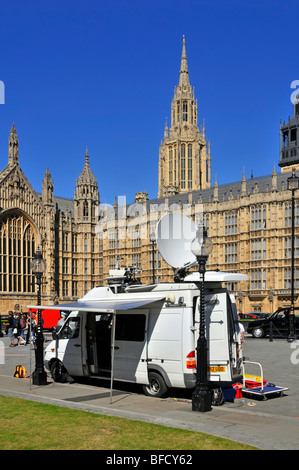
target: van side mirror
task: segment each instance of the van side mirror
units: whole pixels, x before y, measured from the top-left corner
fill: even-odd
[[[55,340],[57,339],[57,332],[55,327],[53,327],[52,330],[52,339]]]

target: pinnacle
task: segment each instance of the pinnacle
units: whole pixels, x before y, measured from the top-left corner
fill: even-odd
[[[179,84],[180,86],[185,85],[190,85],[189,80],[189,75],[188,68],[186,50],[186,46],[185,37],[183,34],[183,43],[181,60],[180,75]]]

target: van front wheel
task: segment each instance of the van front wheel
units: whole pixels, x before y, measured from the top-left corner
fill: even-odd
[[[148,396],[161,398],[165,396],[167,393],[168,389],[166,385],[164,380],[161,375],[155,372],[149,372],[148,377],[149,381],[149,385],[144,385],[143,388],[144,394]]]
[[[60,383],[64,383],[68,381],[68,374],[65,368],[61,362],[57,360],[51,364],[51,366],[50,371],[52,379],[56,382]]]

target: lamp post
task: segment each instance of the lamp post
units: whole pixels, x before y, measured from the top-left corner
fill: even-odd
[[[191,242],[191,250],[197,260],[199,270],[200,312],[200,317],[199,334],[197,342],[197,361],[196,384],[195,389],[192,395],[192,411],[204,412],[212,410],[212,394],[208,384],[207,374],[208,368],[208,349],[205,326],[205,302],[204,291],[206,264],[208,258],[212,251],[213,247],[212,242],[207,235],[207,232],[203,226],[200,226],[197,230],[195,239]]]
[[[295,275],[294,256],[294,246],[295,236],[294,229],[295,225],[294,221],[295,211],[295,192],[299,187],[299,177],[297,177],[294,169],[293,168],[292,176],[287,179],[287,185],[288,189],[292,192],[292,208],[291,219],[292,223],[291,246],[291,307],[289,315],[289,332],[288,341],[291,342],[296,339],[295,326],[294,298],[294,279]]]
[[[47,375],[44,369],[43,354],[43,335],[42,326],[41,309],[38,309],[38,317],[36,337],[35,359],[36,359],[35,369],[32,375],[32,380],[34,385],[46,385],[47,381]],[[42,276],[46,269],[46,263],[42,256],[40,248],[38,247],[35,254],[33,259],[30,264],[31,271],[35,277],[37,288],[37,305],[40,306],[41,304],[41,292]]]
[[[155,234],[156,233],[151,233],[150,236],[150,241],[152,244],[152,283],[155,284],[155,249],[154,245],[156,241]]]

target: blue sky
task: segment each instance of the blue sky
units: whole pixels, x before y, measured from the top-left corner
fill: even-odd
[[[150,198],[156,198],[158,187],[158,155],[166,118],[170,121],[170,107],[175,87],[178,83],[183,34],[185,35],[190,79],[198,99],[199,123],[205,120],[206,134],[211,143],[212,165],[212,183],[216,173],[218,184],[240,181],[244,167],[246,177],[270,174],[275,164],[278,172],[280,119],[287,120],[292,113],[291,82],[299,79],[298,42],[298,1],[281,1],[161,0],[148,2],[141,0],[100,0],[39,2],[35,0],[4,2],[0,3],[0,79],[5,85],[5,104],[0,106],[0,170],[7,164],[8,138],[12,122],[16,124],[20,146],[20,165],[36,191],[41,191],[41,182],[48,165],[54,181],[54,191],[57,196],[74,197],[76,180],[83,168],[86,143],[89,151],[91,167],[97,179],[102,202],[113,203],[115,196],[126,195],[128,202],[133,202],[136,191],[148,191]]]

